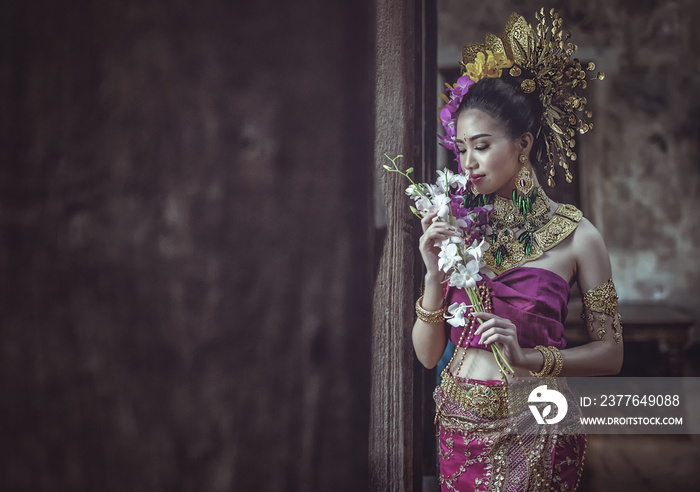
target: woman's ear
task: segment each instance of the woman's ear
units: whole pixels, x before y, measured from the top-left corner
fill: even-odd
[[[532,148],[534,142],[534,138],[532,132],[526,132],[520,137],[519,142],[520,147],[523,154],[529,155]]]
[[[532,149],[532,145],[535,141],[535,137],[532,136],[532,133],[528,132],[524,133],[520,136],[520,147],[524,154],[529,154]]]

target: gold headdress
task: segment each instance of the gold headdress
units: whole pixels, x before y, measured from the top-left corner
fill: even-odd
[[[563,21],[553,9],[549,11],[550,28],[543,8],[536,15],[538,22],[535,30],[523,17],[515,13],[510,15],[501,38],[489,33],[483,44],[471,44],[463,48],[462,71],[475,81],[488,77],[501,77],[501,68],[510,68],[509,74],[514,77],[526,76],[521,83],[522,92],[531,93],[538,89],[543,112],[540,130],[544,135],[545,148],[538,153],[537,159],[545,164],[548,186],[554,187],[555,163],[564,168],[567,182],[571,182],[572,175],[569,169],[569,161],[576,161],[577,155],[574,149],[576,132],[584,134],[593,129],[593,124],[586,121],[593,113],[586,109],[587,99],[578,95],[575,90],[587,88],[586,71],[595,71],[595,64],[591,62],[584,68],[577,58],[571,58],[578,46],[568,42],[571,32],[564,32],[561,28]],[[605,73],[599,72],[593,78],[603,80]]]

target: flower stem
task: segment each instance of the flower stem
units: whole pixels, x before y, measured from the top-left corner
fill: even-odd
[[[398,155],[393,158],[389,157],[385,152],[384,156],[392,162],[393,168],[388,166],[384,166],[387,171],[392,172],[396,172],[407,178],[412,184],[416,184],[409,175],[409,172],[404,172],[399,169],[396,163],[398,159],[403,157],[403,155]]]
[[[498,347],[494,343],[490,344],[490,348],[498,365],[500,370],[504,376],[509,373],[513,376],[514,371],[505,358]],[[472,309],[480,312],[484,312],[484,308],[480,298],[474,288],[467,288],[466,290],[472,305]],[[478,319],[479,324],[482,324],[482,320]],[[508,372],[504,369],[504,365],[508,370]]]

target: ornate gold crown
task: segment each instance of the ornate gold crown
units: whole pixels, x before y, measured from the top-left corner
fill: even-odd
[[[539,88],[539,98],[543,106],[542,124],[539,131],[544,133],[545,149],[537,153],[537,159],[545,164],[548,186],[554,187],[555,163],[564,168],[567,182],[571,182],[573,178],[569,168],[569,161],[576,161],[575,133],[584,134],[593,129],[593,123],[589,123],[585,118],[592,118],[592,112],[586,109],[587,99],[578,95],[575,90],[587,88],[586,71],[595,71],[595,64],[591,61],[584,70],[580,60],[571,57],[577,50],[577,46],[569,42],[572,33],[562,31],[563,21],[553,8],[549,12],[550,28],[543,8],[535,15],[538,22],[536,30],[521,16],[516,13],[510,15],[501,38],[489,33],[482,44],[470,44],[463,48],[462,72],[472,78],[501,77],[501,68],[511,67],[509,72],[512,77],[520,77],[526,69],[526,78],[521,81],[522,92],[531,93]],[[593,79],[604,80],[604,73],[599,71]],[[546,160],[542,154],[546,152]]]

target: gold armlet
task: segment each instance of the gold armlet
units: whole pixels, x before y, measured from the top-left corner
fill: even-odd
[[[608,315],[612,320],[612,324],[614,332],[614,338],[617,344],[621,341],[622,334],[621,317],[618,311],[618,298],[613,281],[610,279],[603,284],[593,288],[584,293],[583,298],[583,305],[582,318],[588,327],[589,331],[594,332],[596,321],[598,322],[598,327],[597,334],[599,339],[602,339],[606,332],[605,325]],[[597,321],[594,313],[598,313]]]
[[[429,311],[424,309],[421,305],[423,298],[422,294],[417,300],[415,306],[416,314],[419,319],[429,324],[437,324],[445,321],[444,313],[446,312],[447,308],[445,304],[439,309],[435,311]]]
[[[534,347],[536,350],[540,351],[544,358],[544,363],[543,367],[541,371],[537,373],[530,371],[530,375],[533,377],[547,377],[551,371],[554,361],[554,357],[552,353],[544,346],[539,345]]]

